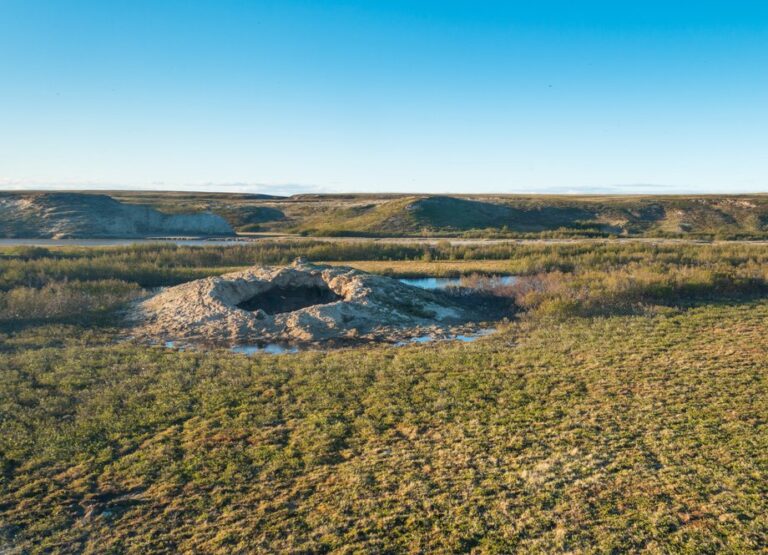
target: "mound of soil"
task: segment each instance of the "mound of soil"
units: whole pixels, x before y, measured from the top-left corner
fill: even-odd
[[[256,267],[240,272],[198,280],[167,289],[138,304],[133,312],[136,323],[136,336],[151,341],[172,341],[184,344],[202,343],[238,345],[269,342],[326,343],[368,340],[397,341],[426,334],[441,334],[452,331],[476,329],[479,323],[490,319],[486,302],[475,303],[465,296],[460,298],[440,291],[430,291],[404,284],[395,279],[366,273],[350,268],[296,263],[288,267]]]

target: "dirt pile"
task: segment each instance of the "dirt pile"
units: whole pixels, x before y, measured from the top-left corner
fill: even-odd
[[[198,280],[165,290],[137,305],[133,316],[137,321],[136,336],[151,341],[163,340],[181,343],[241,344],[273,342],[309,343],[376,340],[381,341],[396,341],[426,334],[439,334],[458,329],[470,329],[479,322],[487,319],[487,308],[442,292],[424,290],[404,284],[395,279],[369,274],[350,268],[296,263],[289,267],[256,267],[240,272]]]

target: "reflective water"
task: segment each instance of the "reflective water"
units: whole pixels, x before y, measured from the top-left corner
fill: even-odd
[[[230,348],[232,352],[248,355],[252,355],[261,353],[268,354],[278,354],[295,353],[299,352],[299,347],[287,345],[282,345],[274,343],[262,345],[247,345],[234,347]]]
[[[421,278],[403,278],[398,280],[405,284],[429,290],[436,289],[442,289],[448,287],[455,287],[462,286],[462,277],[423,277]],[[516,276],[503,276],[498,275],[485,278],[491,285],[508,285],[513,284],[516,280]]]
[[[456,341],[468,343],[489,335],[496,330],[492,328],[479,330],[475,333],[438,336],[425,335],[412,338],[395,343],[395,346],[402,346],[412,344],[420,344],[438,341]],[[264,354],[278,354],[295,353],[300,352],[300,348],[296,346],[272,343],[263,345],[248,345],[233,347],[229,350],[233,352],[247,355]]]
[[[471,342],[491,334],[496,330],[493,328],[486,328],[470,334],[462,334],[437,336],[427,335],[419,336],[395,343],[395,346],[403,346],[411,344],[420,344],[441,341],[450,341]],[[231,352],[242,354],[249,356],[260,354],[285,354],[298,353],[301,349],[296,346],[274,343],[269,343],[261,345],[242,345],[229,348]],[[177,347],[174,341],[165,341],[165,347],[180,351],[184,351],[185,347],[181,345]]]
[[[0,239],[0,247],[7,246],[33,246],[50,247],[61,246],[84,247],[129,246],[134,244],[163,243],[175,244],[179,246],[235,246],[253,243],[256,239],[232,238],[186,238],[161,237],[157,238],[117,239],[41,239]]]
[[[412,338],[402,341],[396,343],[395,346],[403,346],[411,344],[417,344],[428,343],[438,341],[450,341],[454,340],[462,342],[471,342],[483,337],[487,336],[495,332],[495,328],[486,328],[471,334],[463,334],[453,335],[437,336],[425,335]]]
[[[262,345],[243,345],[230,348],[232,352],[248,355],[252,355],[260,353],[269,354],[277,354],[294,353],[299,352],[299,348],[295,346],[285,345],[274,343],[267,343]],[[179,351],[184,351],[185,347],[181,345],[177,347],[174,341],[165,341],[165,348],[177,349]]]

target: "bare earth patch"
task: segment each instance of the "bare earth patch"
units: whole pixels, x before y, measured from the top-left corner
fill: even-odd
[[[182,344],[225,344],[232,345],[267,342],[316,343],[332,344],[365,341],[398,341],[427,334],[435,335],[476,330],[482,321],[491,319],[486,305],[463,296],[453,296],[444,292],[424,290],[404,284],[395,279],[365,273],[352,268],[315,265],[298,262],[291,266],[273,267],[256,267],[243,271],[194,281],[167,289],[136,305],[132,315],[136,322],[135,336],[150,341],[173,341]]]

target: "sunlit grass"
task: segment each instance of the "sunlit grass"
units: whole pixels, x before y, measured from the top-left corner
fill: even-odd
[[[574,271],[533,274],[530,298],[524,289],[514,292],[529,311],[494,334],[468,344],[447,342],[403,347],[385,346],[248,357],[223,350],[178,351],[126,342],[119,320],[78,323],[4,322],[0,335],[0,552],[303,552],[657,552],[758,552],[768,548],[768,333],[768,302],[758,296],[765,278],[762,247],[656,249],[632,246],[589,250],[586,246],[528,252],[529,259],[344,262],[367,270],[409,275],[505,273],[504,265],[542,269],[551,257],[574,266]],[[69,286],[43,285],[38,292],[24,289],[15,303],[62,298]],[[149,250],[146,257],[165,256],[164,267],[183,273],[195,267],[188,261],[176,268],[172,254]],[[31,262],[44,282],[67,266]],[[74,292],[103,290],[102,281],[87,289],[71,281]]]

